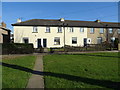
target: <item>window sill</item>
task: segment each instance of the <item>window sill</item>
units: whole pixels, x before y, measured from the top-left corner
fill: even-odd
[[[91,33],[89,34],[93,34],[95,33]]]
[[[44,32],[47,33],[51,33],[49,32]]]
[[[37,32],[31,32],[34,33],[39,33]]]
[[[61,32],[56,32],[59,33],[63,33]]]
[[[53,44],[56,45],[61,45],[59,44]]]

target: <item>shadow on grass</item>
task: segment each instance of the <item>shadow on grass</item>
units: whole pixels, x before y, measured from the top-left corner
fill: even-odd
[[[37,71],[24,67],[12,64],[2,63],[4,62],[1,63],[0,61],[0,65],[14,69],[15,69],[27,72],[38,75],[49,76],[60,78],[66,79],[69,80],[78,82],[82,82],[93,85],[96,85],[108,88],[117,89],[119,88],[120,82],[115,82],[107,80],[100,80],[88,78],[76,76],[65,74],[58,73],[48,72],[43,72]]]

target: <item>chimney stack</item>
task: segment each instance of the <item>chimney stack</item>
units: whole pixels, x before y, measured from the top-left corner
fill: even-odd
[[[94,21],[100,23],[101,21],[97,19],[98,20]]]
[[[6,24],[3,22],[1,23],[2,27],[6,28]]]
[[[63,22],[66,20],[64,18],[60,18],[60,21]]]
[[[19,17],[17,20],[18,23],[22,22],[22,21]]]

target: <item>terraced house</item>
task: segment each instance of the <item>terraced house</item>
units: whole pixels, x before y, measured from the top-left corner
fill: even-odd
[[[62,47],[65,45],[76,46],[80,46],[82,47],[86,45],[87,44],[99,44],[106,41],[110,42],[114,39],[120,40],[120,27],[119,23],[105,22],[101,22],[100,20],[92,21],[84,21],[70,20],[66,20],[63,18],[57,20],[47,19],[34,19],[25,21],[21,21],[19,18],[17,23],[11,25],[14,27],[14,43],[33,43],[34,47],[34,48],[45,47],[49,48],[52,47]]]

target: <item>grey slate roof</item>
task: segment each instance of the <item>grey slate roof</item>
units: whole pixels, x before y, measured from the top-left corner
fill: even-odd
[[[12,26],[63,26],[63,25],[67,27],[88,27],[103,28],[120,28],[120,23],[106,22],[102,22],[88,21],[84,21],[70,20],[66,20],[63,22],[59,21],[61,20],[47,19],[33,19],[25,21],[18,23],[12,24]]]

